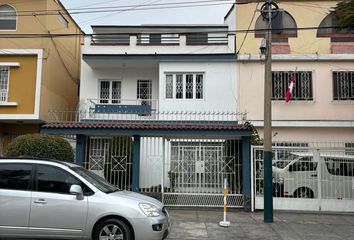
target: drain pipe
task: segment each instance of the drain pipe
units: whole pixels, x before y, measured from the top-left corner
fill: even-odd
[[[231,222],[226,220],[227,206],[227,191],[228,193],[227,184],[227,180],[225,177],[224,182],[224,199],[223,216],[223,221],[222,221],[218,224],[222,227],[229,227]]]

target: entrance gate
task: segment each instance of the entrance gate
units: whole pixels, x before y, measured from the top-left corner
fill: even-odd
[[[273,147],[273,160],[272,164],[273,180],[273,209],[284,210],[328,211],[354,212],[354,156],[345,151],[345,147],[327,148],[329,147],[320,148],[309,145],[305,147]],[[254,200],[252,205],[254,209],[263,209],[263,181],[263,146],[252,146],[251,152],[253,161],[251,166],[253,171],[252,184]]]

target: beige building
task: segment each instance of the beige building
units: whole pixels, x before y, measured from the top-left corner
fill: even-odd
[[[273,20],[272,69],[272,109],[273,141],[278,142],[290,141],[295,143],[300,142],[340,142],[349,148],[354,146],[354,34],[347,30],[340,31],[335,28],[325,28],[331,26],[336,26],[336,18],[328,12],[336,5],[336,1],[281,1],[277,4],[281,10]],[[251,31],[247,33],[243,31],[236,34],[236,51],[238,55],[237,68],[237,81],[238,111],[248,111],[248,118],[257,128],[261,136],[263,125],[264,71],[264,56],[260,52],[261,43],[265,33],[261,31]],[[265,22],[257,9],[260,9],[263,3],[257,4],[256,0],[252,3],[234,5],[226,16],[225,21],[235,30],[262,29],[266,28]],[[289,85],[290,77],[295,74],[295,85],[291,102],[285,103],[285,93]],[[314,28],[321,28],[306,30],[301,28]]]
[[[0,124],[0,155],[4,153],[9,142],[15,137],[22,134],[39,132],[40,125],[44,123],[48,117],[48,109],[75,108],[78,101],[78,89],[80,65],[80,47],[82,40],[82,31],[58,0],[44,0],[26,1],[9,0],[0,2]],[[54,37],[49,36],[57,34],[69,34],[72,36]]]

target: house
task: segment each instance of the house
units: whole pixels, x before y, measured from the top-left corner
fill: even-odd
[[[249,143],[250,129],[244,123],[246,119],[245,114],[237,112],[237,78],[235,66],[234,35],[229,33],[228,25],[221,25],[149,25],[127,26],[92,26],[93,35],[86,37],[82,52],[80,95],[80,109],[73,114],[61,114],[67,118],[57,118],[42,127],[43,132],[64,135],[76,135],[77,142],[76,149],[78,163],[95,172],[120,188],[143,192],[157,197],[167,205],[192,206],[223,206],[223,183],[226,178],[230,187],[229,196],[230,206],[236,207],[249,205],[250,192]],[[248,179],[242,183],[242,177]]]
[[[70,16],[60,1],[54,0],[22,1],[8,0],[0,3],[0,73],[0,155],[4,154],[8,145],[16,136],[29,133],[36,133],[40,131],[40,126],[48,119],[48,110],[55,108],[71,108],[76,107],[78,100],[78,89],[80,66],[80,47],[83,32]],[[57,37],[56,34],[70,34],[70,37]],[[46,14],[52,10],[55,14]]]
[[[348,153],[353,150],[354,142],[354,33],[347,29],[336,29],[336,17],[329,12],[336,5],[336,1],[317,1],[289,1],[277,3],[279,7],[279,11],[272,21],[272,111],[273,141],[278,145],[309,146],[315,142],[333,142],[332,146],[345,148]],[[244,5],[244,0],[239,0],[237,5],[233,6],[225,17],[225,21],[237,31],[236,36],[237,69],[238,76],[237,87],[237,110],[246,111],[249,120],[256,126],[260,134],[263,135],[264,58],[260,51],[261,42],[265,34],[261,29],[266,29],[266,23],[258,10],[263,6],[255,1]],[[289,85],[291,76],[295,77],[294,91],[290,102],[285,103],[285,93]],[[250,29],[250,31],[240,31]]]

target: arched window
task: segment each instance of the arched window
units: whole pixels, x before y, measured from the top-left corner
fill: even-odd
[[[275,18],[272,19],[272,37],[274,40],[285,41],[290,37],[297,37],[297,27],[296,23],[294,19],[288,12],[284,11],[279,11]],[[267,22],[263,17],[261,14],[256,21],[255,28],[256,30],[263,29],[267,29]],[[262,31],[256,31],[255,33],[255,37],[262,38],[264,38],[266,32]]]
[[[6,4],[0,6],[0,30],[16,30],[16,10],[11,6]]]
[[[317,37],[329,37],[331,38],[331,42],[354,42],[354,30],[350,30],[349,28],[332,28],[337,26],[337,20],[336,16],[332,13],[330,13],[322,20],[319,26],[319,28],[317,32]]]

